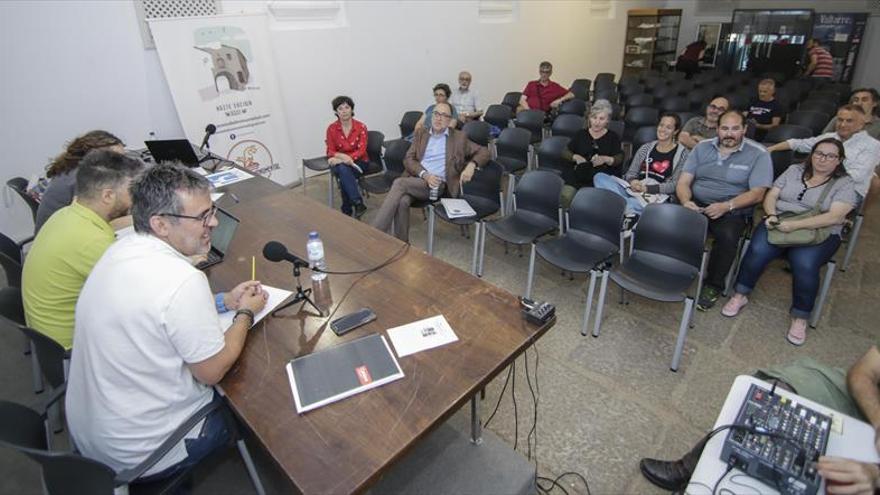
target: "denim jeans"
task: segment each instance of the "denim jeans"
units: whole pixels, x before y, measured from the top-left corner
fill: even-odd
[[[627,189],[612,176],[604,173],[597,173],[593,178],[593,183],[596,188],[604,189],[615,193],[622,197],[626,200],[626,208],[627,212],[631,212],[636,214],[641,215],[644,209],[638,199],[628,194]]]
[[[748,250],[744,256],[735,286],[735,292],[743,294],[750,293],[769,262],[785,254],[790,264],[793,278],[791,315],[796,318],[810,319],[820,284],[820,269],[832,258],[841,242],[839,235],[832,235],[823,242],[817,245],[789,247],[780,247],[769,243],[766,226],[762,223],[755,230]]]
[[[187,453],[187,457],[181,461],[165,469],[161,472],[138,478],[135,483],[149,483],[169,478],[196,465],[211,454],[229,444],[233,434],[229,429],[221,409],[216,409],[206,416],[198,436],[194,438],[186,438],[184,442]],[[175,492],[181,494],[189,493],[191,489],[188,481]],[[213,401],[223,401],[215,391]]]
[[[358,183],[358,179],[362,174],[357,171],[357,169],[346,164],[340,164],[332,167],[332,173],[337,177],[342,198],[342,204],[341,211],[347,215],[351,215],[353,210],[353,205],[363,203],[363,199],[361,195]],[[366,170],[367,166],[366,162],[355,162],[361,169]]]

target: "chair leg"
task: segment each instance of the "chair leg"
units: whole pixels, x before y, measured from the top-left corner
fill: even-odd
[[[503,218],[506,214],[505,209],[506,203],[505,198],[504,191],[499,190],[499,215]]]
[[[461,236],[467,238],[465,239],[470,239],[470,226],[468,225],[460,225],[460,234]]]
[[[301,179],[302,191],[304,195],[306,192],[306,168],[304,164],[302,164],[301,167]]]
[[[33,388],[35,393],[42,393],[44,389],[42,374],[40,369],[35,347],[33,342],[29,342],[31,360],[32,370],[33,384]]]
[[[695,298],[699,298],[702,288],[703,283],[703,279],[707,264],[708,258],[708,251],[704,250],[701,262],[701,267],[700,271],[698,275],[698,280]],[[695,311],[690,312],[689,325],[692,329],[694,325],[693,318]]]
[[[608,271],[603,271],[600,287],[599,298],[597,305],[597,315],[594,322],[593,337],[598,337],[603,313],[607,289]]]
[[[476,222],[474,225],[473,244],[473,248],[471,270],[472,275],[478,275],[477,269],[478,265],[478,259],[480,240],[480,226],[481,222]]]
[[[526,286],[525,293],[525,298],[531,299],[531,292],[533,280],[535,264],[536,254],[536,245],[533,241],[531,244],[528,273]]]
[[[679,365],[689,325],[690,316],[693,311],[694,299],[688,296],[685,300],[684,310],[682,316],[674,353],[670,369],[675,373],[678,369]]]
[[[590,279],[588,284],[587,297],[585,308],[584,317],[581,332],[581,336],[586,336],[587,332],[590,314],[591,312],[597,275],[596,270],[590,270]]]
[[[478,267],[477,276],[482,278],[483,272],[486,237],[486,226],[484,222],[480,222],[480,249]]]
[[[840,270],[845,272],[848,267],[857,242],[863,222],[864,216],[860,214],[856,218],[853,229],[849,237],[847,249]]]
[[[331,168],[329,173],[328,182],[328,206],[333,209],[334,201],[334,181],[335,176]]]
[[[427,252],[429,255],[433,255],[434,226],[434,218],[435,218],[433,205],[428,205],[427,210],[428,219],[427,240]]]
[[[510,173],[508,176],[508,184],[506,201],[506,205],[504,208],[504,216],[508,215],[512,213],[513,203],[513,198],[515,186],[516,179],[514,174]]]
[[[563,210],[561,206],[558,209],[558,233],[557,237],[562,237],[564,233],[565,228],[564,230],[565,223],[564,225]]]
[[[822,281],[822,285],[813,311],[809,323],[810,328],[811,327],[815,329],[820,319],[822,310],[829,291],[834,272],[836,269],[836,263],[832,260],[826,264],[825,274]]]
[[[239,438],[236,443],[237,448],[246,468],[255,490],[258,495],[265,495],[265,491],[258,474],[253,461],[243,439]]]

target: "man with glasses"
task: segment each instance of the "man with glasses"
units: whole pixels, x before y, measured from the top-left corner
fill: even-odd
[[[74,310],[82,288],[93,267],[115,239],[115,233],[109,222],[128,214],[132,202],[128,191],[131,180],[145,168],[142,162],[112,150],[97,149],[88,153],[80,162],[75,173],[75,198],[71,204],[58,210],[43,224],[25,260],[22,277],[22,294],[26,319],[28,326],[48,336],[69,350],[72,346],[74,329]]]
[[[523,91],[517,111],[532,109],[542,110],[546,113],[557,110],[563,102],[574,98],[574,94],[555,82],[550,80],[553,71],[551,62],[544,61],[539,64],[539,79],[529,82]]]
[[[464,123],[479,119],[483,113],[479,108],[478,95],[476,91],[471,88],[472,76],[468,71],[463,71],[458,75],[459,87],[453,90],[449,101],[457,112],[459,116],[459,120]]]
[[[676,193],[680,203],[687,208],[703,213],[709,220],[708,230],[715,238],[709,258],[705,281],[697,305],[698,310],[706,311],[714,305],[725,285],[725,278],[735,258],[739,239],[747,224],[747,218],[751,213],[754,205],[762,201],[765,193],[773,181],[773,170],[770,155],[762,145],[744,137],[746,129],[744,114],[732,110],[720,115],[716,138],[699,143],[688,156],[676,187]]]
[[[243,283],[226,293],[212,295],[206,275],[192,266],[188,257],[209,252],[211,232],[217,223],[208,180],[182,165],[164,163],[151,168],[131,184],[133,224],[136,234],[124,237],[111,246],[95,266],[85,284],[76,308],[74,343],[66,400],[67,419],[72,437],[82,454],[109,465],[117,472],[137,466],[193,414],[217,398],[211,386],[219,382],[237,360],[256,314],[264,307],[267,296],[256,280]],[[229,441],[229,432],[218,409],[196,425],[184,439],[140,478],[141,482],[165,478],[191,466]],[[223,331],[217,312],[236,311],[232,326]]]
[[[692,118],[685,124],[680,133],[678,139],[680,143],[691,151],[699,142],[712,139],[716,137],[719,117],[729,109],[730,105],[728,100],[723,97],[719,96],[713,98],[707,106],[705,116]]]
[[[437,103],[433,111],[430,131],[418,126],[415,131],[413,141],[404,159],[405,174],[394,181],[372,224],[376,228],[393,235],[399,239],[408,242],[410,205],[416,200],[428,200],[432,188],[438,189],[438,195],[458,196],[463,183],[470,181],[477,167],[483,166],[490,158],[488,149],[469,141],[464,133],[449,127],[449,122],[452,118],[452,107],[447,103]]]
[[[846,157],[843,164],[848,174],[854,180],[856,191],[863,199],[867,197],[869,190],[877,190],[880,182],[875,173],[875,169],[880,165],[880,141],[876,140],[863,130],[866,118],[864,110],[861,106],[853,104],[843,105],[838,111],[836,118],[836,131],[805,139],[791,139],[769,146],[768,151],[787,150],[793,150],[800,153],[809,153],[814,145],[818,142],[829,137],[837,139],[843,143]]]

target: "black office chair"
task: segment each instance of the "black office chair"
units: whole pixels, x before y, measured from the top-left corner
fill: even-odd
[[[681,122],[681,126],[683,127],[688,121],[697,116],[695,113],[685,111],[683,112],[674,112],[678,115]]]
[[[826,115],[835,116],[837,112],[838,106],[836,103],[826,100],[818,100],[808,99],[798,105],[797,109],[804,111],[814,111],[826,114]]]
[[[650,94],[644,93],[638,93],[640,94],[635,94],[628,98],[625,103],[628,109],[638,107],[650,107],[654,105],[654,96]]]
[[[8,286],[15,287],[21,287],[21,281],[23,261],[21,246],[12,239],[4,234],[0,233],[0,266],[4,270]]]
[[[610,88],[615,88],[616,86],[614,81],[615,75],[611,73],[598,73],[595,78],[593,83],[594,85],[594,91]]]
[[[530,144],[531,134],[528,130],[520,128],[505,128],[501,133],[495,143],[496,156],[495,161],[504,168],[504,173],[508,175],[507,197],[502,206],[502,216],[511,209],[517,174],[521,174],[528,168],[530,157]]]
[[[306,169],[312,170],[319,173],[314,175],[321,175],[330,171],[330,167],[326,155],[302,160],[302,181],[303,193],[306,193],[306,186],[307,178]],[[328,206],[332,208],[334,200],[334,181],[332,175],[329,180],[328,195]]]
[[[660,101],[659,107],[661,111],[676,112],[687,112],[690,108],[690,104],[686,97],[678,96],[671,96]]]
[[[167,479],[147,484],[139,484],[135,481],[160,460],[184,438],[186,434],[211,412],[217,410],[222,412],[224,420],[232,434],[257,492],[263,494],[264,490],[254,467],[253,462],[239,434],[235,421],[222,401],[214,401],[199,410],[182,425],[144,461],[136,467],[116,473],[111,467],[73,452],[51,451],[43,426],[47,417],[47,405],[41,406],[39,411],[8,401],[0,401],[0,445],[24,454],[40,465],[43,485],[49,495],[75,495],[84,493],[100,495],[112,495],[116,488],[128,487],[129,494],[157,494],[174,493],[192,473],[192,469],[187,469]],[[63,392],[52,397],[56,402],[63,396]]]
[[[827,87],[823,87],[822,89],[810,91],[808,94],[808,100],[821,100],[828,101],[837,105],[841,104],[842,97],[841,93],[832,89],[827,89]]]
[[[617,135],[618,139],[622,141],[624,136],[625,127],[625,123],[620,120],[613,120],[608,123],[608,130],[615,133]]]
[[[630,143],[636,130],[642,127],[649,126],[656,126],[659,121],[659,113],[657,109],[652,107],[634,107],[627,110],[624,120],[625,124],[624,139],[622,140]]]
[[[569,157],[570,153],[568,147],[571,139],[567,136],[561,135],[554,135],[543,140],[538,147],[537,152],[537,162],[540,169],[552,171],[562,176],[575,165]]]
[[[621,231],[626,202],[623,198],[607,190],[592,188],[581,188],[574,197],[567,213],[567,227],[564,235],[558,238],[539,241],[532,244],[529,265],[526,297],[531,298],[531,290],[533,283],[536,254],[549,263],[565,271],[573,273],[590,273],[587,300],[581,334],[586,336],[596,280],[611,264],[615,256],[622,251],[623,238]]]
[[[586,100],[583,100],[576,98],[563,102],[559,109],[559,115],[576,115],[582,117],[586,114],[587,105]]]
[[[618,91],[620,96],[620,100],[625,104],[629,104],[629,99],[636,95],[645,93],[645,89],[644,86],[638,83],[636,83],[631,85],[619,87]]]
[[[412,144],[408,141],[400,139],[389,142],[384,155],[385,171],[380,174],[376,174],[369,176],[363,176],[359,178],[359,184],[362,189],[372,194],[386,194],[390,189],[394,180],[401,176],[405,172],[403,161],[407,151]]]
[[[647,205],[633,233],[632,250],[628,258],[620,265],[607,272],[603,273],[593,334],[594,338],[599,336],[608,278],[623,289],[653,300],[665,302],[684,301],[684,307],[671,366],[671,371],[677,371],[692,317],[695,296],[689,293],[690,287],[697,281],[696,295],[700,292],[707,255],[705,249],[708,221],[704,215],[679,205],[666,203]]]
[[[585,119],[582,115],[564,114],[560,114],[553,122],[551,128],[551,136],[564,136],[572,138],[584,129],[585,123]]]
[[[680,96],[687,96],[694,89],[694,85],[692,81],[686,80],[680,80],[670,84],[669,87],[673,90],[675,95]]]
[[[637,129],[634,134],[632,140],[632,146],[633,154],[643,145],[657,139],[657,128],[656,124],[651,126],[645,126]]]
[[[503,202],[503,196],[501,190],[501,184],[504,168],[495,161],[491,161],[475,172],[471,181],[462,185],[462,192],[460,198],[466,200],[477,215],[469,217],[450,218],[442,205],[432,205],[428,206],[429,214],[433,214],[442,220],[455,225],[466,226],[474,224],[475,226],[471,273],[480,276],[482,270],[478,263],[479,246],[485,241],[485,219],[499,211]],[[428,254],[433,254],[434,223],[429,221],[428,238]]]
[[[424,113],[421,111],[406,111],[403,115],[399,123],[400,137],[402,139],[412,135],[418,122]]]
[[[813,136],[811,129],[803,126],[787,124],[783,124],[769,130],[764,140],[767,143],[775,144],[790,139],[805,139]]]
[[[488,123],[481,121],[471,121],[463,126],[462,130],[470,141],[481,146],[486,147],[489,145],[490,135],[490,129]]]
[[[797,110],[787,115],[786,124],[797,125],[809,128],[812,132],[813,135],[820,135],[830,120],[830,115],[815,111],[803,110]]]
[[[575,79],[572,84],[568,90],[574,94],[575,98],[584,101],[589,101],[590,97],[590,89],[592,82],[588,79]]]
[[[739,92],[731,93],[725,96],[729,103],[729,108],[732,109],[743,111],[747,110],[749,107],[750,99],[747,93]]]
[[[664,87],[668,83],[661,77],[657,74],[652,74],[646,73],[641,77],[641,82],[645,87],[646,92],[653,93],[654,89],[659,86],[663,85]]]
[[[22,177],[15,177],[8,180],[6,184],[20,196],[23,199],[30,209],[35,223],[36,220],[39,203],[36,199],[27,192],[28,180]]]
[[[516,127],[526,129],[531,133],[530,144],[540,142],[543,137],[543,133],[545,114],[542,110],[530,109],[517,113],[514,122]]]
[[[656,101],[661,101],[671,97],[678,96],[677,91],[672,87],[668,85],[659,85],[652,89],[651,93]]]
[[[504,129],[508,128],[513,117],[514,113],[508,105],[496,104],[488,106],[483,116],[483,120],[487,123],[496,127],[503,131]]]
[[[558,174],[543,170],[535,170],[525,173],[517,185],[514,195],[514,210],[506,216],[486,224],[486,231],[504,241],[519,245],[529,244],[538,238],[562,227],[560,197],[564,181]],[[482,267],[484,262],[485,240],[480,247],[479,264],[480,268],[478,273],[482,275]]]
[[[773,174],[774,180],[787,170],[791,165],[793,161],[794,153],[792,150],[780,150],[771,152],[771,158],[773,169]]]
[[[635,85],[640,85],[640,77],[633,75],[626,76],[622,76],[618,83],[618,89],[623,93],[623,88],[628,87],[637,86]]]
[[[612,103],[618,103],[619,97],[617,90],[613,87],[606,88],[601,88],[594,91],[593,96],[593,102],[604,99]]]
[[[382,147],[385,140],[384,134],[378,131],[368,131],[367,153],[368,159],[367,169],[363,171],[363,175],[367,176],[378,173],[383,172],[384,168],[382,160]]]
[[[504,95],[501,104],[506,106],[510,108],[511,112],[515,114],[518,107],[522,96],[522,92],[509,92]]]

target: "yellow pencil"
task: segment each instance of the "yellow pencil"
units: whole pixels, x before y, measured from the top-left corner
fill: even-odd
[[[255,280],[255,256],[252,256],[252,281]]]

